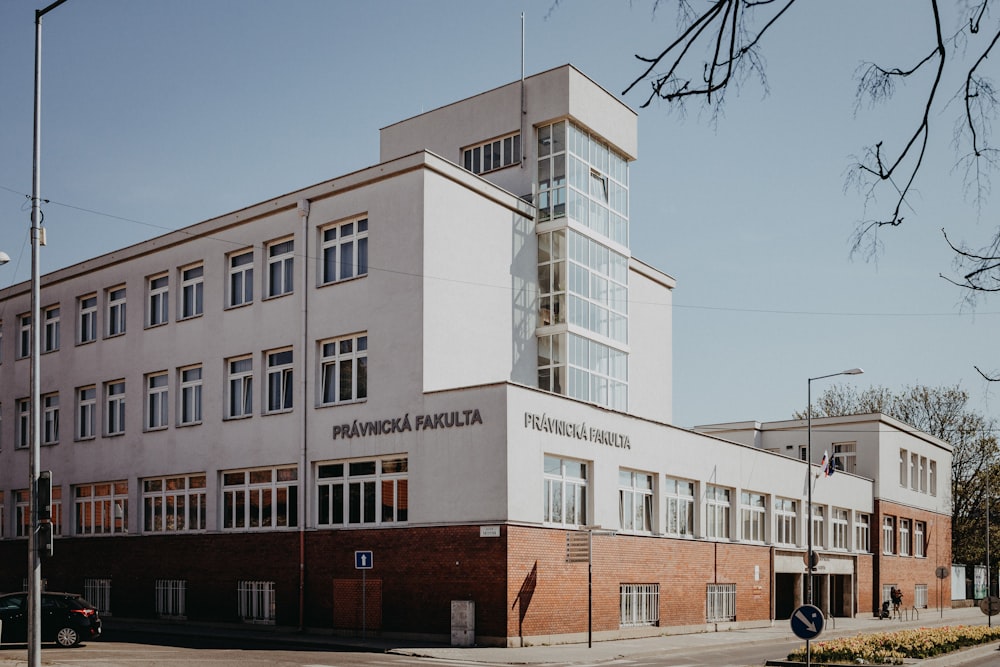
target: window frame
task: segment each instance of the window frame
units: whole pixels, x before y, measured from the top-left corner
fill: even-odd
[[[666,503],[666,534],[674,537],[695,538],[696,497],[697,489],[694,481],[666,476],[663,493]],[[682,492],[682,488],[688,492]]]
[[[227,382],[226,387],[226,419],[241,419],[253,417],[253,382],[254,378],[253,355],[242,355],[237,357],[233,357],[226,359]],[[238,384],[239,391],[241,412],[234,411],[235,403],[234,404],[235,390]],[[249,362],[249,369],[245,370],[234,371],[234,365],[241,362]]]
[[[627,469],[619,469],[618,494],[619,498],[619,527],[624,532],[642,534],[651,534],[653,529],[655,501],[654,482],[655,476],[651,473]]]
[[[77,344],[82,345],[92,343],[97,340],[98,332],[98,297],[95,292],[79,297],[77,301],[78,307],[78,329]]]
[[[76,402],[75,440],[79,441],[90,440],[96,438],[96,420],[97,408],[96,385],[87,385],[75,388]],[[91,392],[90,396],[84,395],[87,391]]]
[[[105,337],[109,338],[124,335],[126,332],[126,300],[127,294],[125,285],[119,285],[105,290],[106,328],[106,332]]]
[[[42,319],[44,324],[41,342],[41,352],[44,354],[58,351],[60,347],[61,323],[61,310],[59,304],[44,307],[42,314]]]
[[[123,480],[104,482],[80,484],[72,486],[74,510],[73,536],[92,536],[128,533],[128,482]],[[81,521],[84,511],[89,515],[89,520]],[[98,518],[98,509],[102,511]]]
[[[316,526],[320,528],[333,528],[385,526],[404,524],[408,523],[409,496],[408,492],[409,470],[409,456],[404,454],[358,459],[343,459],[318,463],[315,468]]]
[[[204,532],[207,527],[207,476],[203,473],[195,474],[173,475],[145,478],[141,479],[142,507],[143,511],[141,531],[145,534],[166,534]]]
[[[265,246],[265,256],[267,269],[265,299],[277,298],[294,293],[294,261],[295,253],[293,235],[269,242]],[[287,249],[282,248],[287,245]]]
[[[104,435],[107,437],[123,435],[125,431],[126,381],[122,379],[104,382],[104,396],[105,418],[103,425],[104,429]],[[114,391],[120,386],[121,391]]]
[[[254,274],[255,252],[253,247],[233,252],[227,255],[227,308],[235,308],[252,304],[254,300]],[[249,256],[249,260],[245,262],[236,260],[242,260]]]
[[[144,431],[150,431],[165,430],[169,425],[169,376],[167,371],[158,371],[146,374],[145,379],[145,385],[146,393]]]
[[[772,512],[775,518],[774,544],[781,546],[798,546],[799,534],[798,528],[799,522],[799,502],[795,499],[780,497],[775,497]]]
[[[326,225],[319,229],[320,256],[317,265],[319,272],[319,285],[324,286],[368,276],[368,256],[369,218],[365,215]],[[350,261],[345,261],[345,253],[350,255]]]
[[[18,321],[19,333],[16,358],[21,359],[29,358],[31,354],[31,313],[26,313],[17,316]]]
[[[204,284],[205,274],[203,262],[199,262],[179,268],[180,290],[180,299],[178,320],[186,320],[202,316],[204,312]]]
[[[881,550],[883,555],[895,555],[895,531],[896,527],[895,522],[895,517],[891,516],[884,516],[882,522],[882,546]]]
[[[179,395],[178,418],[178,426],[190,426],[202,423],[203,415],[203,367],[200,363],[178,368]]]
[[[731,536],[732,496],[732,489],[714,484],[706,484],[705,489],[705,538],[712,540],[728,540]]]
[[[264,352],[264,369],[265,373],[264,392],[264,402],[263,406],[265,415],[285,413],[294,410],[294,348],[286,347]],[[288,361],[284,362],[278,359],[279,355],[288,355]],[[277,389],[279,394],[274,394]]]
[[[163,272],[147,277],[147,300],[146,323],[147,328],[151,328],[165,325],[169,323],[169,273]]]
[[[761,544],[765,543],[767,538],[766,528],[767,524],[767,494],[743,490],[740,495],[740,513],[741,537],[743,541]]]
[[[299,522],[298,509],[299,483],[297,465],[237,469],[220,471],[220,506],[222,517],[222,532],[251,532],[293,530],[298,528]],[[237,476],[242,476],[242,481],[237,481]],[[269,479],[262,478],[266,472]]]
[[[319,393],[318,406],[326,406],[359,402],[367,400],[368,336],[366,332],[318,341],[319,379],[318,389]],[[345,380],[350,383],[349,396],[344,398]]]
[[[55,445],[59,443],[59,392],[52,392],[44,394],[40,397],[42,412],[40,427],[41,431],[40,436],[40,444],[44,446]]]
[[[587,525],[590,514],[589,502],[590,490],[590,469],[593,464],[589,461],[545,453],[543,471],[543,520],[545,524],[572,527]],[[576,475],[574,471],[582,471],[582,476]]]

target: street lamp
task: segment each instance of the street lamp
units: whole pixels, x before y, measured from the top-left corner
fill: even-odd
[[[4,265],[10,261],[10,257],[4,252],[0,250],[0,265]]]
[[[811,383],[816,380],[843,375],[858,375],[864,372],[861,368],[854,368],[830,374],[809,378],[807,382],[807,567],[806,590],[806,604],[813,605],[813,593],[812,586],[813,570],[815,566],[813,544],[812,471],[812,421],[811,398]]]

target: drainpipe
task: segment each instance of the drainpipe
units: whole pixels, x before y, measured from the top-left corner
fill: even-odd
[[[308,427],[310,395],[309,369],[310,345],[308,308],[310,259],[309,248],[310,233],[309,226],[310,200],[300,199],[296,208],[301,221],[302,256],[301,291],[301,315],[302,347],[300,369],[302,391],[302,416],[300,440],[299,483],[299,562],[298,629],[301,633],[304,629],[306,561],[305,554],[305,532],[309,517],[309,495],[310,481],[308,453]]]

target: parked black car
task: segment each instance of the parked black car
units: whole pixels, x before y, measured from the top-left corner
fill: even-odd
[[[64,647],[74,647],[83,641],[100,638],[102,629],[102,623],[98,610],[80,595],[72,593],[45,592],[41,593],[41,642],[54,642]],[[24,592],[0,595],[0,643],[26,643],[28,631],[28,594]]]

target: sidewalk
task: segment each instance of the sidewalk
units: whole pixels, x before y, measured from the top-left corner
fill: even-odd
[[[590,648],[584,643],[509,648],[487,647],[456,647],[403,640],[347,638],[317,633],[300,633],[279,628],[265,629],[261,627],[182,625],[114,618],[105,623],[106,636],[112,636],[115,628],[173,635],[245,638],[299,646],[335,647],[347,651],[374,652],[453,661],[457,663],[493,665],[540,665],[548,663],[576,663],[591,664],[646,657],[679,651],[688,653],[715,647],[733,648],[742,645],[796,641],[788,620],[776,621],[769,627],[730,631],[660,636],[648,638],[594,642]],[[967,625],[988,625],[988,618],[976,607],[941,610],[934,609],[921,610],[919,619],[900,620],[892,619],[881,620],[870,617],[828,619],[819,641],[845,636],[910,628]],[[994,643],[918,662],[923,667],[956,667],[971,658],[998,652]],[[0,654],[0,667],[12,667],[25,664],[23,658]],[[778,654],[770,659],[782,661],[786,655]],[[995,617],[992,624],[1000,626],[1000,617]]]

